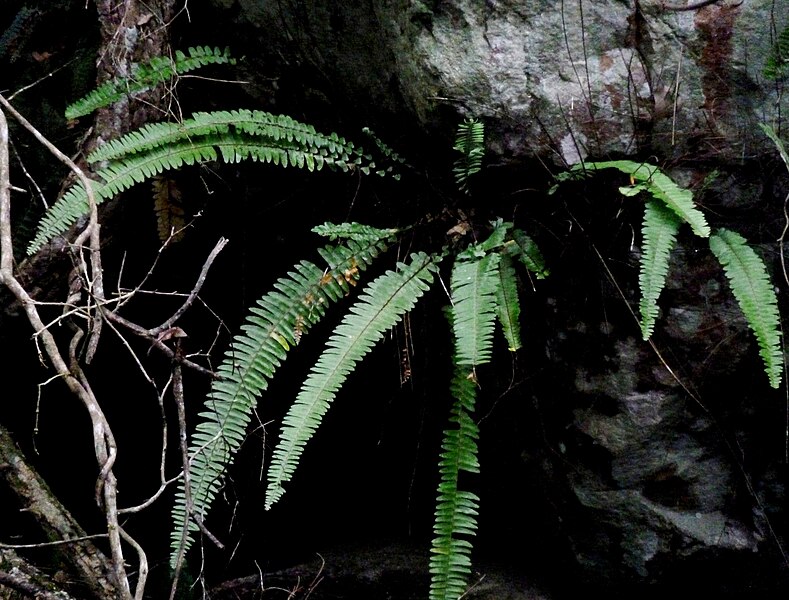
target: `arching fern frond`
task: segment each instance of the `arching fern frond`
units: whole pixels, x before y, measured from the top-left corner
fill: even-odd
[[[95,202],[100,203],[133,186],[165,171],[188,165],[221,159],[228,163],[250,160],[286,167],[293,166],[313,171],[328,167],[346,171],[356,167],[363,168],[361,150],[337,136],[317,134],[310,126],[297,127],[292,119],[286,118],[271,127],[269,136],[262,134],[266,114],[256,126],[261,130],[255,135],[248,133],[255,121],[255,114],[242,126],[232,126],[227,123],[234,115],[250,111],[239,111],[239,113],[219,113],[214,120],[209,113],[201,114],[194,122],[200,125],[191,130],[192,135],[180,136],[180,130],[176,124],[158,124],[121,138],[108,156],[119,156],[96,174],[102,179],[94,185]],[[82,185],[74,185],[49,209],[40,222],[36,234],[28,247],[28,254],[33,254],[47,241],[63,233],[82,216],[88,213],[87,195]],[[148,132],[151,136],[151,145],[144,142]],[[172,136],[164,135],[166,131],[175,132]]]
[[[299,343],[301,336],[323,317],[328,305],[344,297],[359,275],[387,246],[381,239],[370,242],[350,241],[345,245],[327,247],[319,251],[329,267],[325,271],[307,260],[297,264],[292,272],[275,283],[274,290],[264,295],[255,305],[226,353],[218,371],[221,378],[213,383],[190,444],[191,468],[191,494],[194,511],[203,519],[220,487],[228,465],[243,441],[256,402],[291,347]],[[178,556],[183,530],[188,522],[190,533],[198,529],[189,520],[184,491],[182,487],[177,493],[172,515],[174,526],[171,536],[172,562]],[[186,541],[187,548],[193,543],[190,535]]]
[[[456,366],[451,388],[454,399],[450,420],[457,427],[445,430],[443,436],[441,459],[439,464],[440,474],[430,565],[431,581],[429,600],[457,600],[465,592],[471,569],[470,553],[472,545],[468,538],[476,534],[479,499],[475,493],[458,489],[460,472],[479,473],[477,440],[479,433],[478,425],[472,420],[477,390],[476,381],[468,376],[468,367]]]
[[[316,431],[339,389],[360,360],[372,349],[373,345],[411,309],[428,288],[436,270],[440,256],[417,253],[411,256],[410,264],[398,263],[397,272],[389,271],[371,283],[353,306],[327,342],[326,348],[312,369],[283,421],[280,439],[274,451],[269,469],[265,508],[269,509],[285,492],[284,484],[291,480],[306,444]]]
[[[480,171],[485,150],[484,145],[484,124],[477,119],[467,118],[463,123],[459,124],[455,142],[454,149],[463,155],[456,160],[453,170],[456,183],[461,191],[469,193],[468,180],[472,175]]]
[[[754,332],[770,383],[773,388],[779,387],[782,378],[783,360],[780,344],[780,317],[777,306],[777,297],[763,261],[739,234],[725,229],[720,229],[711,236],[709,241],[711,249],[723,267],[734,295],[750,327]]]
[[[761,123],[759,125],[763,132],[768,136],[775,146],[779,153],[787,169],[789,169],[789,155],[782,140],[778,136],[773,128],[767,124]],[[789,31],[788,27],[786,31]]]
[[[241,110],[230,111],[199,112],[180,123],[166,122],[148,124],[115,140],[111,140],[98,148],[87,157],[90,163],[106,160],[116,160],[131,154],[145,152],[155,148],[183,142],[215,137],[228,133],[246,134],[253,138],[266,138],[278,143],[273,145],[285,148],[297,148],[310,153],[327,156],[350,163],[361,160],[361,150],[335,133],[325,134],[317,132],[313,126],[296,120],[286,115],[277,115],[262,111]]]
[[[118,101],[126,96],[153,88],[160,83],[168,81],[176,74],[182,74],[210,64],[236,63],[230,56],[227,49],[222,50],[206,46],[187,48],[188,55],[178,49],[173,58],[160,56],[154,57],[149,63],[137,65],[129,77],[110,79],[87,95],[67,107],[65,113],[66,119],[74,119],[91,113],[100,108]]]
[[[574,165],[571,172],[591,174],[598,170],[610,168],[615,168],[631,177],[632,187],[619,188],[623,195],[630,196],[634,195],[641,191],[645,191],[664,203],[683,221],[688,223],[696,235],[703,237],[709,237],[710,229],[705,217],[694,205],[692,192],[681,187],[654,165],[625,160],[615,161],[597,162]]]
[[[644,340],[648,339],[652,334],[658,314],[657,300],[665,285],[668,272],[668,265],[670,253],[676,243],[676,235],[681,222],[674,212],[661,203],[651,200],[646,203],[642,230],[643,242],[640,264],[639,282],[641,293],[640,307],[642,336]]]

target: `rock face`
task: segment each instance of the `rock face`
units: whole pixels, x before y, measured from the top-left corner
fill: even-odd
[[[323,107],[340,97],[367,124],[394,118],[449,137],[463,114],[485,118],[489,151],[502,163],[535,156],[555,164],[574,164],[581,160],[625,156],[688,164],[690,170],[673,172],[683,185],[701,183],[693,167],[713,163],[731,168],[718,185],[716,203],[728,211],[743,206],[743,198],[775,198],[760,182],[739,178],[732,165],[773,149],[756,125],[776,122],[789,106],[780,84],[766,79],[763,72],[778,32],[789,25],[789,3],[766,0],[722,0],[686,11],[686,1],[647,0],[579,2],[503,0],[401,0],[390,2],[260,2],[256,0],[213,0],[234,18],[233,27],[260,47],[259,69],[250,61],[250,77],[278,103],[283,88],[264,83],[283,64],[300,66],[312,75],[311,93]],[[609,287],[591,312],[586,298],[562,299],[566,290],[555,290],[545,307],[548,352],[557,383],[551,391],[567,412],[545,420],[555,456],[545,459],[545,477],[578,562],[603,586],[612,581],[649,582],[683,573],[677,563],[752,566],[755,555],[776,553],[781,536],[771,526],[786,495],[777,473],[781,449],[763,450],[753,434],[759,414],[781,421],[780,411],[765,410],[767,387],[749,333],[716,262],[691,246],[677,253],[662,305],[665,309],[653,348],[640,340],[616,290]],[[565,289],[596,289],[606,277],[594,260],[594,278],[565,284]],[[775,230],[775,215],[759,212],[757,219]],[[638,294],[630,287],[623,292],[632,306]],[[629,282],[637,281],[637,269],[629,270]]]
[[[775,121],[789,102],[775,82],[764,79],[763,71],[778,33],[789,24],[789,6],[769,0],[718,1],[694,10],[676,10],[692,3],[681,0],[674,4],[657,0],[582,2],[480,0],[371,2],[363,4],[332,1],[277,3],[248,0],[214,0],[219,6],[237,8],[237,24],[255,32],[271,55],[312,66],[322,79],[317,87],[353,100],[356,108],[370,113],[407,115],[429,131],[440,125],[444,115],[471,114],[484,117],[489,125],[491,150],[505,157],[540,156],[566,163],[613,154],[681,157],[690,152],[697,159],[731,160],[754,154],[764,142],[755,124]]]

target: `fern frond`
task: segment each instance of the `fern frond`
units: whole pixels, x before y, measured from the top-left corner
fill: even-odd
[[[680,187],[657,167],[649,164],[625,160],[590,163],[574,166],[572,170],[579,172],[585,169],[589,172],[609,168],[614,168],[630,176],[635,188],[628,191],[628,188],[621,190],[624,195],[632,195],[639,191],[645,191],[663,202],[684,221],[688,223],[696,234],[701,237],[709,237],[710,229],[703,214],[694,205],[692,191]]]
[[[642,336],[645,341],[651,336],[658,313],[657,299],[665,286],[668,271],[668,264],[670,253],[676,243],[676,235],[681,223],[677,215],[661,203],[651,200],[646,203],[642,230],[643,240],[639,279],[641,294],[640,307]]]
[[[501,254],[491,253],[475,260],[457,260],[453,268],[450,283],[452,306],[453,329],[455,333],[456,349],[457,364],[475,366],[486,362],[490,359],[496,312],[496,291],[498,283],[498,268]]]
[[[480,171],[485,150],[484,145],[484,126],[481,121],[468,117],[463,123],[459,124],[455,142],[454,149],[462,154],[455,162],[453,170],[456,183],[461,191],[469,193],[468,180],[472,175]]]
[[[385,143],[368,127],[363,127],[362,132],[370,137],[373,141],[378,149],[386,159],[393,161],[402,165],[405,165],[405,159],[402,157],[389,146]],[[400,180],[400,174],[392,172],[395,170],[391,166],[386,168],[386,172],[391,174],[392,178],[396,180]]]
[[[328,237],[332,241],[337,239],[372,240],[389,238],[399,233],[400,229],[381,229],[354,222],[348,222],[337,224],[327,222],[312,228],[313,232],[324,237]]]
[[[761,122],[759,125],[763,132],[768,136],[775,146],[787,168],[789,170],[789,155],[782,140],[778,136],[772,127]],[[786,49],[789,53],[789,48]],[[789,31],[788,27],[786,31]]]
[[[327,342],[326,348],[312,369],[283,421],[280,440],[274,451],[269,469],[265,508],[269,509],[285,492],[283,485],[291,479],[306,444],[317,429],[339,389],[355,366],[372,348],[375,343],[409,311],[428,288],[441,257],[415,253],[408,265],[399,263],[397,272],[389,271],[371,283],[353,306]]]
[[[157,230],[160,241],[164,242],[169,239],[173,244],[179,241],[184,237],[185,218],[181,191],[172,179],[160,176],[156,176],[152,181],[154,196],[154,211],[157,221]]]
[[[230,133],[246,134],[252,138],[266,138],[278,143],[273,145],[285,148],[298,148],[315,154],[328,156],[351,163],[360,159],[363,151],[335,133],[325,134],[317,132],[313,126],[296,120],[286,115],[277,115],[266,112],[241,109],[232,111],[199,112],[180,123],[165,122],[148,124],[137,130],[102,145],[88,156],[88,161],[92,163],[105,160],[117,160],[127,155],[151,150],[157,147]]]
[[[308,125],[299,130],[292,119],[275,117],[278,124],[270,129],[271,136],[249,134],[254,119],[249,119],[243,127],[231,127],[224,122],[245,111],[236,113],[220,113],[214,120],[208,112],[200,115],[193,121],[201,125],[190,130],[192,135],[182,136],[178,124],[155,124],[120,139],[108,152],[99,156],[121,156],[96,174],[102,180],[94,186],[95,202],[100,203],[138,183],[169,170],[192,164],[218,160],[232,163],[247,159],[284,167],[293,166],[310,170],[319,170],[325,166],[343,171],[357,167],[363,159],[360,150],[336,135],[316,134]],[[36,235],[28,247],[28,253],[33,255],[47,241],[63,233],[82,216],[88,213],[87,195],[82,185],[74,185],[46,213],[39,224]]]
[[[538,246],[526,233],[519,229],[515,229],[512,233],[512,239],[515,243],[507,245],[507,250],[510,255],[518,258],[528,271],[533,272],[537,279],[543,279],[550,275],[550,271],[546,266],[543,256]]]
[[[457,427],[444,430],[441,458],[439,465],[440,475],[430,563],[431,582],[429,600],[457,600],[465,592],[471,569],[470,556],[472,545],[467,538],[476,534],[479,499],[476,494],[458,489],[460,472],[479,473],[477,438],[479,434],[478,427],[471,417],[474,411],[477,390],[476,381],[469,374],[469,368],[458,366],[457,361],[451,388],[454,399],[450,420]]]
[[[139,65],[134,69],[129,77],[111,79],[67,107],[65,113],[66,119],[74,119],[91,113],[98,109],[118,101],[126,96],[148,90],[163,82],[169,81],[174,75],[185,73],[210,64],[235,63],[235,59],[231,58],[227,50],[205,46],[188,48],[188,55],[181,51],[176,51],[174,58],[158,56],[153,58],[149,63]]]
[[[510,351],[514,352],[522,347],[520,328],[520,303],[518,291],[518,281],[512,257],[504,253],[501,257],[497,275],[498,279],[496,286],[496,307],[497,315]]]
[[[780,319],[775,291],[763,261],[739,234],[725,229],[720,229],[709,238],[710,248],[723,267],[734,295],[746,319],[756,338],[770,384],[774,388],[780,387],[783,365],[783,357],[780,345]]]
[[[228,465],[243,441],[255,404],[292,346],[298,344],[303,334],[324,316],[327,306],[343,298],[359,276],[359,272],[367,267],[387,246],[382,240],[365,243],[350,241],[345,245],[327,247],[318,251],[329,266],[325,271],[307,260],[298,263],[294,270],[274,284],[274,290],[264,295],[255,305],[227,351],[218,371],[221,378],[214,382],[190,443],[191,469],[191,497],[196,514],[204,518],[221,485]],[[177,557],[183,529],[189,521],[189,532],[196,532],[196,526],[188,520],[184,491],[182,487],[177,493],[172,515],[174,526],[171,536],[172,561]],[[192,542],[191,534],[186,541],[188,549]]]
[[[789,26],[786,26],[780,33],[776,42],[773,47],[771,52],[766,61],[763,71],[765,78],[772,80],[782,79],[786,78],[789,73]]]

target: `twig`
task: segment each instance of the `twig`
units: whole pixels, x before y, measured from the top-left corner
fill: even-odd
[[[94,448],[98,463],[104,468],[108,463],[113,443],[111,432],[100,406],[92,392],[77,378],[72,374],[61,353],[52,334],[46,329],[33,300],[13,274],[13,250],[11,230],[10,191],[10,175],[8,151],[8,127],[4,112],[0,110],[0,283],[6,286],[23,308],[33,329],[37,334],[43,349],[54,369],[62,378],[71,392],[80,399],[90,415],[93,427]],[[110,469],[106,474],[103,490],[106,520],[113,560],[112,565],[121,597],[125,599],[131,598],[119,535],[116,508],[116,481]],[[68,163],[74,164],[51,144],[34,128],[0,95],[0,103],[24,125],[30,129],[34,136],[57,156],[62,157]],[[80,170],[74,165],[81,179],[88,180]],[[88,194],[92,199],[90,184],[86,183]]]
[[[201,272],[192,290],[187,298],[182,305],[176,311],[173,315],[157,327],[150,329],[149,332],[154,338],[164,331],[172,327],[185,312],[191,307],[198,295],[205,281],[208,272],[212,264],[217,256],[228,243],[227,238],[220,238],[203,265]]]

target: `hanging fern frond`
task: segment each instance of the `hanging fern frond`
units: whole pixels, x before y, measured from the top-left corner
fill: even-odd
[[[158,56],[153,58],[150,62],[136,66],[129,77],[110,79],[87,95],[68,106],[65,113],[66,119],[73,119],[90,114],[96,110],[118,101],[127,96],[148,90],[163,82],[167,82],[175,75],[182,74],[210,64],[235,64],[235,59],[231,58],[227,49],[205,47],[190,47],[187,51],[188,55],[178,49],[173,58]]]
[[[500,254],[492,253],[475,260],[457,260],[453,268],[450,283],[450,290],[453,307],[452,314],[456,343],[456,357],[458,364],[474,366],[487,362],[490,358],[496,314],[496,291],[498,283],[498,269]]]
[[[475,493],[458,489],[460,472],[479,473],[477,438],[480,431],[471,416],[474,412],[477,389],[475,380],[469,377],[468,367],[456,366],[451,388],[455,401],[452,408],[450,420],[457,427],[444,430],[441,457],[439,465],[440,477],[435,515],[434,536],[431,549],[430,568],[431,577],[430,600],[457,600],[465,592],[471,571],[470,556],[472,545],[468,537],[476,535],[479,499]]]
[[[232,163],[247,159],[284,167],[291,166],[318,171],[325,166],[343,171],[355,168],[365,169],[361,150],[338,136],[317,134],[310,126],[297,127],[292,119],[276,117],[277,123],[269,129],[270,136],[259,133],[265,129],[266,113],[255,113],[241,126],[230,126],[226,121],[250,111],[238,111],[238,113],[218,113],[214,119],[210,113],[201,114],[190,122],[200,124],[193,128],[190,136],[180,136],[178,126],[174,124],[157,124],[121,138],[109,153],[100,156],[119,156],[96,174],[102,180],[94,185],[95,202],[100,203],[133,186],[165,171],[192,164],[219,160]],[[82,216],[88,213],[87,193],[80,183],[71,187],[46,213],[39,224],[36,235],[28,247],[28,254],[33,254],[47,241],[63,233]],[[259,128],[258,135],[249,134],[249,130]],[[150,144],[144,142],[149,133],[151,137]],[[260,121],[255,121],[256,115],[262,115]],[[164,135],[169,130],[173,135]]]
[[[518,289],[518,280],[512,257],[506,253],[501,256],[497,275],[498,279],[496,286],[496,307],[498,318],[510,351],[514,352],[522,347],[520,328],[520,303]]]
[[[768,136],[775,146],[779,153],[787,169],[789,169],[789,155],[782,140],[778,136],[772,127],[761,122],[759,125],[763,132]]]
[[[789,73],[789,26],[785,26],[779,35],[766,61],[763,71],[765,78],[772,80],[785,79]]]
[[[537,279],[543,279],[550,275],[550,271],[546,266],[543,256],[538,246],[526,233],[519,229],[515,229],[512,233],[512,241],[515,243],[507,245],[507,250],[510,255],[516,257],[525,266],[527,270],[534,274]]]
[[[364,269],[385,249],[386,243],[380,239],[367,243],[350,241],[345,245],[318,250],[329,266],[325,271],[307,260],[297,264],[294,270],[276,282],[273,291],[266,294],[255,304],[217,369],[221,378],[213,383],[190,444],[191,468],[191,497],[196,514],[204,518],[221,485],[224,473],[243,440],[257,400],[292,346],[297,345],[303,335],[324,316],[327,306],[343,298]],[[184,491],[182,487],[177,493],[172,515],[174,526],[171,536],[172,561],[176,561],[184,527],[189,523],[189,531],[194,532],[198,527],[188,519]],[[193,541],[190,535],[186,541],[187,549]]]
[[[664,205],[654,200],[646,202],[642,231],[643,239],[643,247],[641,255],[639,281],[641,295],[640,306],[642,339],[647,340],[652,334],[659,309],[657,303],[660,294],[665,286],[668,270],[668,265],[670,253],[676,243],[676,236],[681,222],[674,212]]]
[[[710,229],[705,217],[694,205],[692,191],[680,187],[657,167],[649,164],[625,160],[597,162],[574,165],[570,171],[588,176],[601,169],[614,168],[630,176],[632,185],[628,187],[620,188],[620,192],[626,196],[632,196],[643,190],[664,203],[684,221],[690,225],[696,235],[703,237],[709,237]]]
[[[756,338],[770,384],[774,389],[780,386],[783,368],[783,358],[780,342],[780,319],[775,291],[763,261],[740,234],[721,228],[711,236],[709,242],[711,249],[723,267],[734,295],[746,319]]]
[[[453,170],[458,188],[465,193],[469,193],[468,180],[472,175],[480,171],[485,150],[484,145],[484,126],[481,121],[468,117],[463,123],[459,124],[455,142],[454,149],[463,155],[456,160]]]
[[[274,451],[269,469],[265,508],[269,509],[285,492],[284,484],[291,480],[306,444],[316,431],[341,386],[358,363],[383,336],[385,332],[399,322],[429,287],[441,256],[418,253],[411,256],[411,264],[398,263],[397,272],[389,271],[371,283],[353,306],[327,342],[326,348],[312,369],[283,421],[280,439]]]
[[[175,181],[167,177],[157,176],[152,181],[154,197],[154,211],[157,221],[157,230],[160,241],[164,242],[169,239],[173,243],[180,241],[184,235],[185,220],[182,193]]]

